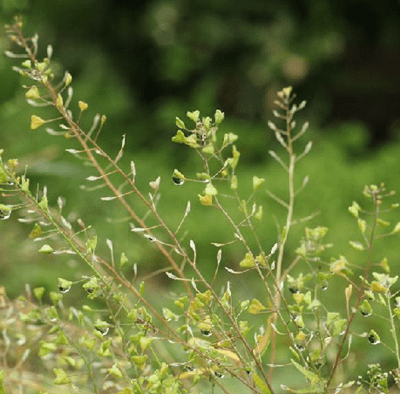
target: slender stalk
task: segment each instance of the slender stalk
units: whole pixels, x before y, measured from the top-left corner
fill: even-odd
[[[226,310],[219,299],[211,285],[204,279],[204,283],[214,296],[215,300],[219,305],[226,316],[231,323],[235,330],[239,338],[244,345],[247,351],[254,361],[259,369],[268,387],[272,394],[275,393],[267,377],[261,362],[259,358],[255,354],[255,353],[241,333],[237,323],[231,313]],[[239,228],[238,228],[229,214],[224,210],[217,197],[215,197],[216,204],[216,208],[220,210],[231,224],[234,228],[240,239],[244,240]],[[206,172],[210,177],[211,175],[208,161],[204,155],[200,153],[200,155],[203,161],[203,165]],[[202,274],[198,270],[196,265],[193,268],[198,276],[203,279]],[[252,253],[247,243],[243,242],[244,245],[249,253]],[[241,358],[240,354],[237,355]]]
[[[391,329],[391,333],[394,341],[395,347],[395,352],[397,363],[397,368],[400,369],[400,349],[398,335],[396,328],[396,325],[394,321],[394,315],[392,311],[391,304],[391,298],[387,296],[387,306],[389,314]]]
[[[180,245],[175,235],[163,221],[153,205],[145,199],[143,195],[139,191],[132,180],[127,175],[97,144],[94,140],[93,140],[85,133],[81,129],[72,119],[63,105],[58,105],[58,96],[57,92],[50,82],[47,80],[42,83],[46,88],[50,95],[53,105],[60,113],[63,119],[67,122],[70,129],[84,150],[89,159],[100,175],[103,180],[135,222],[145,229],[146,233],[151,235],[151,231],[147,227],[144,222],[135,212],[131,206],[121,194],[111,181],[109,177],[110,173],[105,171],[97,161],[87,143],[88,142],[92,143],[97,151],[99,151],[110,163],[115,169],[129,184],[132,189],[139,197],[149,210],[150,209],[160,224],[167,232],[182,253],[183,249]],[[180,278],[186,279],[182,270],[162,244],[156,242],[156,246],[164,256],[171,266],[177,273]],[[35,52],[31,50],[25,37],[19,28],[17,31],[21,45],[25,50],[34,65],[36,62],[36,56]],[[188,283],[184,280],[184,285],[188,294],[193,298],[193,293]]]
[[[282,280],[281,276],[285,249],[288,236],[292,223],[295,197],[294,182],[294,174],[296,159],[293,149],[292,130],[291,125],[292,117],[290,110],[289,104],[287,101],[285,108],[286,130],[287,151],[289,156],[288,175],[288,183],[289,199],[287,203],[287,208],[286,223],[283,232],[284,232],[283,237],[280,241],[277,263],[276,278],[276,286],[277,286],[274,298],[274,303],[275,311],[279,310],[281,301],[281,292]],[[276,357],[277,335],[274,329],[271,331],[271,349],[270,364],[271,366],[269,370],[268,378],[272,379],[274,368],[273,366],[275,362]],[[269,319],[269,326],[272,324],[276,324],[277,319],[277,311]]]
[[[348,322],[337,352],[335,360],[330,372],[329,377],[326,384],[326,388],[329,388],[337,368],[340,365],[342,352],[347,339],[350,332],[350,329],[362,300],[364,296],[364,291],[366,286],[365,282],[368,278],[369,273],[371,265],[371,260],[372,246],[375,239],[375,233],[377,226],[377,220],[379,215],[379,211],[381,201],[377,197],[377,193],[372,193],[374,208],[373,221],[371,229],[371,233],[368,241],[367,250],[367,254],[366,265],[364,271],[363,277],[364,281],[362,282],[357,294],[357,298],[354,305],[352,309],[353,311],[349,318],[348,317]]]

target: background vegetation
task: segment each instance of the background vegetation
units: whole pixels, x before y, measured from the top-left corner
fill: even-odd
[[[308,103],[306,115],[311,124],[311,138],[314,142],[313,152],[299,166],[299,177],[310,175],[310,181],[296,208],[298,217],[320,212],[309,224],[330,227],[329,238],[336,243],[331,255],[345,254],[350,258],[354,255],[347,241],[357,230],[346,208],[357,198],[364,184],[385,182],[389,189],[399,190],[397,159],[400,155],[398,102],[400,97],[398,68],[400,61],[399,2],[389,1],[356,3],[344,1],[179,1],[146,1],[135,5],[95,0],[60,2],[56,1],[2,0],[0,7],[0,22],[9,22],[16,11],[26,15],[26,29],[36,31],[55,47],[55,56],[74,76],[75,94],[90,104],[90,111],[107,114],[107,127],[101,138],[102,144],[117,152],[123,134],[127,135],[126,155],[135,160],[140,175],[138,181],[144,185],[161,175],[164,213],[172,223],[179,220],[176,208],[197,199],[197,185],[174,186],[170,179],[174,167],[188,174],[193,169],[192,157],[169,141],[175,133],[175,115],[183,118],[186,111],[198,108],[206,115],[219,108],[225,112],[224,132],[234,132],[240,136],[239,148],[244,162],[240,171],[265,177],[267,188],[285,191],[286,181],[268,152],[277,145],[266,125],[276,91],[290,83]],[[28,165],[30,176],[42,185],[50,184],[49,198],[65,197],[71,215],[78,215],[94,225],[104,240],[107,236],[103,224],[112,219],[121,250],[130,250],[131,257],[144,272],[157,264],[158,255],[127,231],[126,223],[118,223],[119,213],[91,203],[100,195],[77,193],[76,186],[85,176],[80,165],[63,150],[71,145],[67,139],[63,145],[49,136],[29,130],[29,120],[33,109],[25,105],[18,74],[11,71],[9,63],[3,56],[0,60],[1,85],[0,92],[0,147],[6,150],[8,157],[19,157],[22,163]],[[32,229],[14,220],[6,227],[0,222],[0,276],[10,296],[19,295],[25,283],[55,287],[54,275],[62,276],[61,268],[70,274],[75,262],[67,259],[61,266],[52,264],[52,259],[37,255],[35,245],[25,238]],[[197,243],[203,252],[204,265],[215,252],[209,242],[229,239],[219,221],[206,209],[199,209],[191,216],[188,231],[196,231]],[[263,198],[265,235],[275,240],[277,231],[275,223],[283,212],[265,193]],[[398,256],[398,241],[386,239],[384,250],[376,249],[377,256],[385,255],[393,265]],[[304,231],[300,228],[290,241],[295,247]],[[0,49],[6,50],[8,44],[2,35]],[[197,232],[201,223],[207,224],[207,231]],[[232,251],[232,263],[241,258]]]

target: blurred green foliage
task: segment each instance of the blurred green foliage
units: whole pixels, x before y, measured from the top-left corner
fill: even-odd
[[[81,94],[97,96],[96,110],[118,120],[118,124],[125,129],[135,130],[136,147],[164,145],[163,134],[169,132],[170,122],[179,112],[186,113],[187,107],[199,108],[205,113],[212,113],[217,106],[223,109],[227,116],[255,123],[265,122],[269,115],[277,89],[290,84],[310,102],[315,122],[325,121],[328,117],[362,119],[371,132],[382,124],[379,133],[390,133],[396,125],[397,114],[390,103],[400,96],[395,87],[400,83],[397,69],[400,38],[399,5],[390,1],[378,2],[367,0],[359,10],[357,4],[343,0],[297,1],[286,0],[246,1],[149,0],[135,3],[116,3],[109,0],[69,1],[67,7],[63,2],[38,0],[2,0],[0,7],[0,19],[9,20],[16,11],[26,14],[27,28],[37,32],[55,47],[57,58],[76,77],[82,77],[85,85]],[[383,97],[392,98],[388,102]]]
[[[298,218],[320,212],[312,221],[297,226],[290,239],[289,249],[296,249],[305,225],[330,227],[328,238],[336,244],[331,255],[345,254],[349,260],[361,258],[348,245],[348,240],[357,235],[356,225],[347,211],[353,200],[359,200],[364,184],[386,182],[388,189],[399,189],[397,159],[400,155],[398,140],[399,123],[387,113],[392,138],[378,149],[371,149],[370,125],[357,118],[357,113],[347,122],[326,123],[331,110],[333,93],[345,87],[350,94],[353,86],[346,77],[345,56],[357,44],[363,49],[371,36],[374,46],[391,49],[399,43],[399,26],[389,4],[369,2],[368,18],[356,24],[349,15],[353,6],[344,1],[246,1],[150,1],[126,5],[94,0],[61,2],[18,0],[2,0],[0,7],[0,22],[8,22],[17,11],[26,14],[26,30],[38,32],[43,53],[48,42],[54,46],[55,58],[73,75],[74,97],[90,104],[84,121],[88,129],[95,113],[106,114],[108,120],[99,141],[107,151],[117,153],[123,133],[127,135],[125,162],[135,160],[138,171],[138,182],[144,188],[160,174],[162,178],[160,211],[169,223],[178,223],[189,199],[193,208],[187,224],[188,238],[195,238],[203,265],[209,266],[210,277],[214,272],[216,248],[209,243],[229,241],[233,235],[215,213],[198,204],[197,195],[203,188],[197,184],[173,185],[170,179],[175,167],[189,176],[195,174],[199,167],[189,151],[169,141],[175,133],[175,116],[183,118],[187,110],[200,109],[203,115],[213,114],[216,107],[227,113],[222,130],[239,134],[238,148],[242,155],[239,170],[239,184],[246,198],[253,175],[264,177],[268,188],[279,196],[286,192],[286,178],[267,152],[271,149],[279,149],[266,125],[277,89],[287,84],[294,84],[299,95],[310,103],[303,114],[311,124],[310,138],[315,142],[311,154],[300,163],[297,174],[299,185],[307,174],[311,180],[295,207]],[[112,227],[116,249],[127,253],[132,263],[137,262],[141,272],[149,271],[159,263],[159,258],[150,245],[131,233],[118,208],[98,201],[101,193],[78,193],[78,185],[92,173],[63,150],[74,142],[45,135],[41,130],[31,131],[28,126],[33,109],[25,103],[19,76],[11,70],[12,61],[1,56],[0,119],[0,148],[5,149],[5,157],[19,157],[22,170],[26,164],[33,184],[48,185],[50,199],[54,204],[58,195],[66,197],[68,211],[96,227],[103,247]],[[18,223],[14,219],[0,225],[0,276],[9,288],[8,293],[13,296],[20,293],[25,282],[55,288],[54,276],[79,276],[74,260],[60,258],[60,264],[54,264],[53,258],[36,254],[38,247],[26,238],[31,228]],[[282,223],[282,208],[261,191],[258,196],[264,207],[264,218],[259,230],[269,247],[277,240],[277,223]],[[386,256],[391,263],[397,258],[397,239],[386,239],[376,250],[376,259]],[[226,257],[233,269],[242,257],[243,250],[233,247]],[[370,79],[360,79],[356,86],[373,86],[372,95],[388,84],[372,84]],[[0,48],[3,52],[9,45],[1,32]]]

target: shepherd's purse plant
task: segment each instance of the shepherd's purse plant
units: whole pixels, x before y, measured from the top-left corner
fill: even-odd
[[[238,136],[223,128],[224,113],[217,109],[213,117],[202,116],[198,110],[187,113],[187,120],[176,119],[177,132],[171,138],[182,149],[190,149],[198,159],[198,167],[189,172],[171,168],[170,187],[183,189],[190,181],[199,187],[185,207],[172,207],[182,218],[177,226],[169,225],[160,212],[160,176],[145,188],[137,186],[135,162],[124,159],[125,134],[117,156],[112,156],[99,144],[99,136],[106,123],[106,116],[96,116],[89,131],[80,126],[89,104],[73,100],[72,76],[68,71],[60,78],[53,74],[52,48],[48,45],[46,58],[38,59],[38,36],[25,37],[21,18],[16,18],[14,24],[6,26],[6,33],[17,49],[5,53],[20,62],[13,68],[25,78],[26,100],[36,109],[30,123],[31,133],[46,130],[49,134],[69,139],[71,147],[66,150],[94,172],[85,181],[104,193],[99,204],[121,204],[127,218],[126,230],[134,239],[145,238],[163,257],[163,266],[153,275],[163,275],[169,283],[164,292],[171,291],[161,307],[153,301],[140,267],[130,261],[128,250],[117,254],[117,239],[100,239],[93,228],[80,218],[68,221],[64,199],[50,200],[46,187],[32,185],[28,176],[29,169],[20,168],[17,159],[6,159],[7,153],[0,149],[0,219],[11,220],[17,216],[30,225],[28,237],[39,243],[38,253],[50,255],[56,265],[60,254],[71,254],[82,266],[82,278],[58,278],[58,291],[49,291],[43,287],[30,288],[16,300],[9,300],[3,287],[0,296],[0,393],[109,393],[128,394],[239,393],[268,394],[289,392],[302,393],[388,393],[400,387],[400,359],[399,338],[400,298],[397,279],[384,255],[377,259],[372,252],[375,242],[400,232],[400,223],[390,224],[386,215],[399,206],[383,184],[364,186],[362,202],[351,202],[348,218],[355,221],[359,234],[349,244],[359,252],[358,260],[350,261],[343,255],[330,257],[326,226],[307,227],[307,218],[297,218],[295,207],[297,195],[306,192],[307,176],[297,177],[296,165],[308,155],[313,145],[306,140],[308,123],[298,126],[295,117],[307,102],[297,102],[290,86],[279,91],[276,100],[275,121],[267,124],[280,146],[280,151],[268,151],[287,178],[287,195],[278,195],[266,185],[264,177],[252,176],[252,189],[243,188],[237,170],[240,159]],[[216,251],[212,278],[200,264],[202,250],[196,247],[196,233],[185,236],[185,223],[197,209],[214,210],[232,238],[224,243],[213,242]],[[267,216],[256,197],[264,192],[284,209],[286,217],[275,239],[265,239],[258,225]],[[368,352],[378,348],[389,364],[369,363],[357,356],[359,348]],[[86,294],[81,306],[69,304],[69,295],[81,287]],[[304,233],[296,250],[288,250],[288,240],[295,231]],[[224,259],[224,252],[233,245],[242,249],[237,261]],[[41,105],[53,108],[54,116],[50,119],[40,114]],[[98,252],[100,244],[108,246],[108,256]],[[237,290],[238,277],[246,293]]]

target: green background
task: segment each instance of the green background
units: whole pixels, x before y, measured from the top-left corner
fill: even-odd
[[[311,180],[296,204],[297,217],[321,212],[308,226],[321,225],[330,227],[329,238],[335,244],[334,255],[352,253],[347,244],[349,238],[357,236],[357,229],[346,209],[355,198],[359,200],[364,184],[385,182],[390,189],[398,188],[399,84],[398,66],[400,57],[399,6],[397,2],[363,2],[363,8],[354,2],[336,1],[246,1],[146,1],[135,5],[102,1],[21,1],[2,0],[0,13],[2,22],[10,22],[15,12],[25,15],[27,33],[38,32],[43,56],[48,42],[54,47],[54,58],[61,70],[66,69],[73,75],[74,99],[88,102],[90,106],[83,123],[88,129],[95,113],[106,114],[108,121],[99,141],[107,151],[117,153],[124,133],[127,139],[125,161],[134,160],[138,168],[138,182],[144,186],[161,174],[162,179],[160,208],[168,220],[178,222],[188,200],[195,207],[187,225],[197,233],[188,235],[199,243],[207,265],[215,252],[208,244],[232,237],[223,221],[203,207],[196,207],[197,195],[203,188],[197,184],[175,188],[169,179],[175,167],[190,177],[201,169],[190,149],[169,142],[176,131],[175,116],[185,119],[185,111],[199,109],[203,115],[212,115],[217,107],[225,112],[226,119],[220,131],[239,134],[238,148],[241,153],[240,184],[245,199],[253,175],[266,178],[267,188],[283,197],[286,192],[286,176],[266,152],[280,149],[266,123],[272,116],[274,95],[284,86],[293,85],[300,100],[307,100],[308,105],[299,115],[298,124],[305,120],[310,121],[310,130],[299,149],[310,139],[314,142],[312,152],[300,164],[296,173],[299,185],[307,174]],[[105,207],[105,203],[92,203],[99,197],[94,194],[76,192],[88,173],[63,149],[74,146],[73,142],[49,136],[40,130],[29,131],[29,119],[34,110],[25,103],[20,83],[26,83],[11,68],[15,61],[2,56],[0,63],[2,85],[0,91],[0,144],[7,158],[18,157],[23,169],[26,164],[33,184],[47,185],[53,201],[60,195],[67,199],[66,212],[80,216],[106,238],[110,224],[106,221],[112,212],[119,219],[118,208]],[[0,268],[3,280],[12,285],[9,292],[14,295],[20,292],[25,281],[42,281],[42,269],[47,279],[55,268],[35,255],[35,246],[24,238],[30,229],[17,223],[13,221],[1,223]],[[130,232],[125,225],[118,225],[116,244],[146,269],[158,264],[157,256]],[[275,216],[279,217],[285,212],[261,190],[257,200],[264,205],[264,228],[267,247],[276,241]],[[391,263],[396,263],[397,240],[388,240],[376,256],[386,255]],[[304,231],[299,226],[290,241],[293,249]],[[3,31],[0,44],[3,51],[9,48]],[[230,257],[234,262],[239,259],[235,250]],[[32,263],[22,271],[28,259]]]

